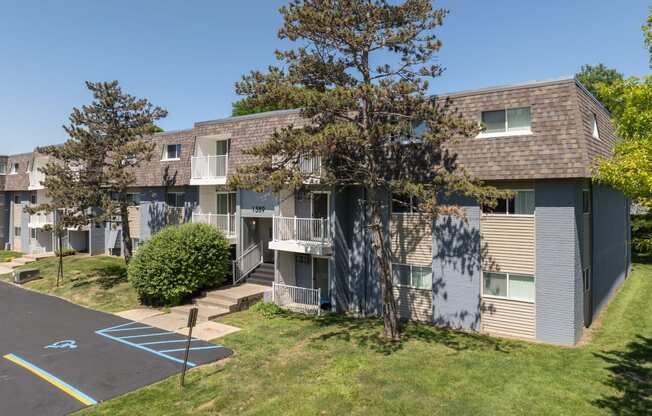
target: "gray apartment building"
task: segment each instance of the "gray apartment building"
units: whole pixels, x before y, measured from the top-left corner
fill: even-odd
[[[575,344],[627,275],[630,267],[629,202],[620,192],[591,182],[591,170],[599,156],[610,156],[616,139],[608,112],[577,80],[570,78],[455,93],[446,95],[465,117],[483,123],[486,129],[476,137],[460,139],[449,147],[467,169],[487,182],[513,191],[514,197],[489,210],[468,199],[454,201],[465,208],[466,220],[442,217],[433,223],[408,202],[396,207],[388,195],[384,214],[391,247],[395,292],[403,318],[490,334],[567,345]],[[240,166],[257,161],[242,152],[251,145],[263,142],[276,128],[304,123],[296,109],[196,123],[191,129],[157,134],[147,139],[157,142],[157,154],[137,172],[130,211],[131,235],[137,245],[165,226],[188,222],[209,223],[222,231],[232,243],[236,282],[250,281],[319,290],[319,305],[330,310],[364,315],[381,312],[380,289],[365,223],[369,214],[364,189],[357,187],[333,188],[314,183],[275,194],[227,188],[227,179]],[[43,225],[55,220],[45,215],[27,215],[22,207],[47,200],[47,190],[40,185],[38,166],[46,161],[42,155],[31,153],[0,157],[0,241],[3,246],[25,252],[48,252],[56,247],[51,234],[43,231]],[[121,254],[120,227],[109,223],[70,230],[65,245],[94,254]],[[321,168],[319,158],[301,160],[301,169],[318,174]]]

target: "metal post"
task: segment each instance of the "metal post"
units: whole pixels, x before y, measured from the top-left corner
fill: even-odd
[[[187,325],[189,329],[185,351],[183,364],[180,382],[181,387],[185,386],[184,385],[185,379],[185,375],[187,368],[187,362],[189,357],[189,353],[192,336],[192,330],[196,323],[198,312],[198,308],[194,307],[189,310],[188,324]]]
[[[319,317],[321,314],[321,288],[318,288],[318,293],[317,298],[318,296],[317,303],[317,313]]]

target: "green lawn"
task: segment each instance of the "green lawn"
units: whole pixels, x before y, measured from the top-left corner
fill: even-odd
[[[22,257],[23,253],[17,252],[12,251],[0,250],[0,263],[3,263],[8,261],[12,258]]]
[[[652,265],[636,265],[635,270],[611,305],[591,344],[576,348],[565,348],[458,333],[423,325],[409,324],[402,343],[388,344],[379,339],[380,323],[374,320],[357,320],[334,316],[319,318],[284,316],[267,320],[249,310],[223,318],[224,322],[242,327],[242,331],[223,338],[219,342],[234,349],[236,355],[226,362],[194,370],[188,374],[186,389],[180,390],[177,376],[84,411],[83,415],[381,415],[480,415],[539,415],[652,414]]]
[[[22,268],[40,268],[42,279],[26,283],[24,286],[38,291],[55,295],[69,300],[75,303],[95,309],[110,312],[125,310],[139,306],[137,296],[127,281],[127,274],[124,261],[120,258],[99,256],[93,257],[80,255],[64,257],[64,277],[63,284],[56,286],[56,281],[58,258],[54,257],[39,260],[35,262],[21,267]],[[11,275],[3,275],[0,279],[11,280]]]

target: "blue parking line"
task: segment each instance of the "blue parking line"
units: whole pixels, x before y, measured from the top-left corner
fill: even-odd
[[[138,345],[153,345],[157,344],[174,343],[187,342],[187,339],[176,339],[178,340],[173,340],[159,341],[151,342],[141,343]],[[200,341],[202,340],[198,339],[195,338],[190,341],[192,342],[196,341]]]
[[[118,325],[111,327],[103,329],[105,331],[111,330],[114,329],[124,327],[138,322],[132,321],[132,322],[128,322],[120,325]]]
[[[149,326],[142,326],[140,327],[120,328],[115,329],[103,330],[103,332],[118,332],[127,331],[145,329],[149,329],[153,327]]]
[[[166,332],[154,333],[148,334],[144,334],[131,336],[127,336],[119,337],[122,339],[143,338],[141,337],[159,336],[164,335],[177,334],[174,332],[168,332],[170,331]]]
[[[190,348],[191,351],[198,350],[202,350],[215,349],[222,348],[222,346],[214,345],[212,346],[198,347],[194,347]],[[185,351],[185,348],[179,348],[181,349],[162,350],[157,352],[164,353],[177,352],[181,351]]]
[[[183,360],[177,358],[172,356],[166,355],[165,352],[159,351],[128,341],[123,338],[113,336],[105,333],[101,330],[95,332],[97,334],[132,347],[146,351],[166,359],[179,363],[183,363]],[[191,367],[195,367],[197,365],[189,360],[186,364]]]

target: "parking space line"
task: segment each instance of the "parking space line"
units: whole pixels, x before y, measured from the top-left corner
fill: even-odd
[[[164,335],[177,334],[174,332],[168,331],[166,332],[161,332],[157,333],[145,334],[130,336],[125,336],[119,337],[122,339],[127,339],[140,338],[147,337],[160,336]]]
[[[126,340],[125,337],[119,337],[113,336],[103,332],[104,331],[100,330],[95,332],[97,334],[132,347],[146,351],[166,359],[179,363],[183,363],[183,360],[177,358],[172,356],[167,355],[164,353],[142,345],[132,342]],[[195,368],[196,364],[188,360],[187,365]]]
[[[148,326],[140,326],[142,327],[138,327],[120,328],[114,329],[104,330],[104,332],[115,332],[128,331],[135,330],[150,329],[154,327]]]
[[[222,346],[216,345],[212,345],[214,346],[196,347],[191,347],[190,349],[191,351],[198,350],[202,350],[215,349],[222,348]],[[161,353],[169,353],[174,352],[185,351],[185,348],[182,348],[178,349],[174,349],[158,351]]]
[[[74,387],[70,385],[48,372],[36,366],[13,354],[7,354],[2,357],[29,371],[71,396],[85,405],[89,406],[97,404],[97,401]]]
[[[141,345],[154,345],[159,344],[174,343],[187,342],[187,340],[185,339],[180,339],[176,340],[169,340],[163,341],[149,342],[138,344]],[[200,339],[195,338],[190,341],[192,342],[199,341],[203,341]]]

